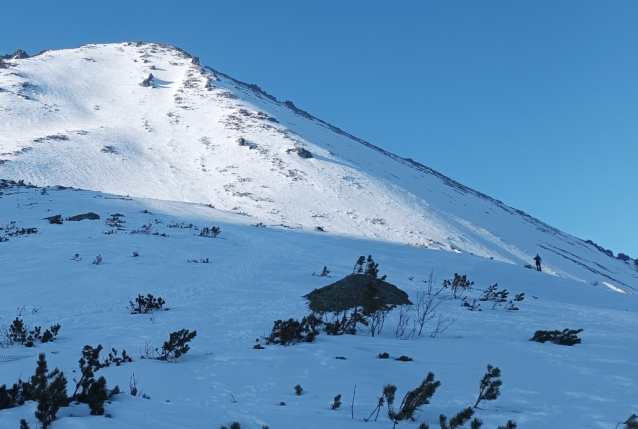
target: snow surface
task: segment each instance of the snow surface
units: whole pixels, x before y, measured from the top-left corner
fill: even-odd
[[[237,421],[245,428],[392,428],[384,411],[377,422],[365,422],[385,384],[397,384],[399,400],[431,371],[442,384],[415,422],[401,422],[397,427],[416,428],[422,421],[438,428],[438,414],[451,415],[474,403],[487,363],[502,369],[502,394],[496,401],[483,403],[477,415],[489,429],[513,419],[522,428],[612,428],[638,409],[638,344],[636,295],[614,292],[607,287],[588,284],[465,253],[443,252],[379,240],[278,227],[253,227],[248,217],[210,208],[202,204],[120,197],[91,191],[46,189],[11,186],[0,197],[0,226],[36,227],[39,233],[13,237],[0,244],[0,324],[9,324],[21,308],[24,321],[30,326],[62,324],[57,341],[28,348],[18,345],[0,351],[1,356],[33,356],[10,362],[0,362],[0,382],[9,384],[34,372],[38,352],[46,352],[49,368],[59,367],[72,382],[83,345],[112,347],[132,353],[135,361],[99,370],[111,388],[118,384],[126,393],[132,373],[149,399],[120,394],[105,406],[111,418],[90,416],[86,404],[61,409],[52,428],[216,428]],[[441,314],[457,320],[447,331],[431,339],[434,321],[427,324],[422,338],[406,340],[395,339],[398,310],[392,312],[380,337],[319,335],[314,343],[253,349],[255,340],[268,333],[275,319],[305,316],[309,311],[303,295],[349,274],[358,256],[371,254],[380,265],[380,272],[414,299],[432,271],[440,282],[458,272],[475,282],[470,299],[495,282],[513,294],[524,292],[526,297],[512,313],[482,303],[483,311],[466,311],[456,299],[442,303]],[[147,341],[159,347],[171,332],[184,328],[198,331],[189,353],[174,363],[139,358]],[[581,344],[570,347],[528,341],[537,329],[583,328]],[[131,315],[126,306],[139,293],[164,297],[170,310],[148,315]],[[0,412],[0,428],[16,428],[23,417],[35,428],[34,402]],[[58,214],[67,217],[91,211],[101,215],[101,219],[51,225],[43,218]],[[169,228],[181,223],[222,228],[217,239],[200,237],[194,228]],[[105,219],[116,212],[124,215],[124,230],[105,226]],[[130,233],[148,222],[160,236]],[[341,409],[328,408],[337,394],[343,394]],[[331,278],[311,276],[325,266],[331,270]],[[402,363],[393,359],[404,354],[415,361]],[[304,394],[296,397],[293,386],[301,384]],[[100,266],[91,263],[98,254],[104,258]],[[390,353],[391,360],[377,359],[381,352]],[[209,264],[187,262],[209,257]],[[350,407],[355,384],[354,419]],[[71,260],[79,252],[82,261]]]
[[[0,349],[0,385],[33,375],[38,352],[46,352],[50,368],[60,367],[72,382],[84,344],[127,349],[135,361],[101,370],[111,388],[118,384],[125,393],[132,373],[150,400],[121,394],[105,407],[112,418],[90,416],[85,404],[61,409],[53,428],[213,428],[239,421],[244,428],[389,428],[392,424],[384,412],[377,422],[363,422],[374,407],[385,383],[397,384],[399,400],[432,370],[442,385],[414,423],[402,422],[398,427],[417,427],[420,421],[436,428],[440,412],[449,416],[474,403],[487,363],[503,370],[502,396],[476,412],[489,429],[514,419],[521,428],[612,428],[638,409],[638,345],[636,296],[638,273],[635,266],[602,253],[593,246],[423,166],[375,147],[259,90],[198,63],[197,59],[174,47],[143,43],[123,43],[47,52],[28,59],[5,61],[0,70],[0,178],[45,186],[47,190],[0,182],[0,237],[13,227],[36,227],[39,233],[12,237],[0,243],[0,325],[9,325],[19,312],[29,326],[63,325],[55,343]],[[395,339],[398,309],[392,313],[381,336],[320,336],[311,344],[253,350],[255,341],[268,333],[275,319],[300,318],[310,312],[302,295],[349,275],[358,256],[371,254],[380,265],[380,271],[414,300],[432,271],[440,283],[459,272],[475,282],[472,299],[492,284],[526,296],[514,312],[482,304],[482,311],[466,311],[456,299],[442,302],[439,314],[456,319],[447,331],[430,339],[435,322],[428,323],[421,339]],[[139,358],[146,343],[159,348],[171,332],[184,328],[198,331],[190,352],[175,364]],[[570,347],[529,342],[535,331],[582,327],[583,343]],[[140,293],[164,297],[170,310],[148,315],[131,315],[126,306]],[[17,428],[21,417],[36,427],[33,402],[21,407],[0,411],[0,428]],[[64,218],[93,210],[101,219],[50,225],[44,217],[61,214]],[[169,228],[176,224],[222,228],[219,238],[199,237],[196,228]],[[126,222],[122,231],[104,224],[112,213],[122,213]],[[413,363],[377,359],[380,352],[413,357]],[[538,252],[543,259],[543,273],[524,268]],[[130,234],[149,222],[159,235]],[[342,408],[329,410],[333,397],[342,393]],[[326,266],[332,271],[331,278],[312,276]],[[293,148],[309,150],[313,158],[301,158]],[[294,385],[301,384],[305,394],[296,397]],[[355,384],[354,419],[349,410]],[[105,260],[100,266],[91,263],[98,254]],[[152,73],[150,87],[140,85]],[[188,262],[208,258],[209,264]]]

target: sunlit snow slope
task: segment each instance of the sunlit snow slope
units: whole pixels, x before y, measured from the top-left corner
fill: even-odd
[[[410,159],[403,159],[348,134],[306,113],[289,102],[280,102],[254,85],[245,84],[199,64],[198,59],[175,47],[137,42],[103,45],[87,45],[73,50],[47,51],[31,58],[5,60],[0,69],[0,178],[29,182],[42,186],[60,185],[130,196],[208,204],[218,209],[246,215],[250,222],[312,230],[319,227],[328,233],[353,235],[443,250],[469,253],[519,265],[532,263],[532,256],[541,253],[548,273],[590,282],[605,282],[625,290],[635,289],[638,275],[634,266],[606,256],[593,247],[500,202],[464,186]],[[311,159],[300,155],[300,148],[312,154]]]

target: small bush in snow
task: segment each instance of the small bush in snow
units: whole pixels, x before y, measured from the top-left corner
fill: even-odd
[[[638,416],[634,413],[625,421],[626,422],[620,423],[625,425],[623,429],[638,429]]]
[[[339,408],[342,405],[341,400],[342,395],[340,394],[338,394],[338,395],[334,397],[334,399],[333,403],[330,408],[331,410],[335,410]]]
[[[57,335],[61,327],[59,324],[53,325],[43,333],[41,331],[41,327],[36,325],[32,330],[19,318],[17,317],[8,328],[5,325],[0,331],[0,346],[7,347],[17,343],[23,344],[27,347],[33,347],[37,339],[44,343],[53,341]]]
[[[301,396],[303,392],[303,389],[299,384],[294,387],[294,388],[296,395]]]
[[[129,303],[129,308],[132,314],[145,314],[151,312],[155,310],[160,310],[166,302],[160,297],[156,298],[151,294],[149,294],[145,297],[139,294],[135,299],[135,302],[131,301]]]
[[[30,380],[25,382],[24,383],[19,377],[17,382],[13,384],[12,388],[8,389],[6,385],[0,386],[0,410],[11,408],[23,405],[27,401],[34,400],[33,393],[33,387]]]
[[[501,372],[498,367],[493,367],[488,364],[487,367],[487,373],[483,377],[480,383],[480,389],[478,398],[473,407],[476,409],[482,400],[489,401],[496,400],[500,393],[500,387],[502,384],[502,380],[500,380]]]
[[[186,354],[190,348],[187,343],[191,341],[197,335],[197,331],[190,332],[186,329],[184,329],[171,333],[170,336],[169,341],[164,342],[164,344],[158,358],[160,360],[176,360],[182,355]]]
[[[204,237],[208,237],[213,238],[217,237],[220,233],[221,231],[219,227],[214,226],[210,228],[209,227],[205,227],[200,230],[200,232],[199,236]]]
[[[562,332],[557,330],[551,331],[546,331],[540,330],[536,331],[531,341],[534,341],[543,343],[548,341],[554,343],[554,344],[570,346],[581,343],[581,339],[576,335],[584,330],[582,329],[578,329],[574,330],[565,328]]]
[[[68,406],[69,402],[66,391],[66,387],[67,381],[63,374],[57,368],[49,374],[44,353],[40,353],[35,373],[31,380],[33,387],[33,397],[38,403],[35,416],[42,424],[42,429],[47,429],[56,418],[56,415],[60,407]]]
[[[386,352],[382,352],[384,353],[379,353],[378,357],[381,359],[388,359],[390,355]]]
[[[276,320],[269,336],[265,338],[267,344],[279,344],[284,345],[293,344],[297,344],[301,342],[312,342],[319,333],[318,328],[322,323],[321,319],[311,313],[300,321],[291,318],[286,321],[280,320]]]
[[[321,277],[330,277],[329,275],[331,271],[326,267],[328,266],[324,266],[322,271],[321,272],[318,276]],[[314,271],[312,275],[314,276],[316,275]]]
[[[387,410],[389,418],[393,421],[395,426],[402,420],[414,420],[414,413],[422,406],[430,403],[429,401],[441,383],[434,380],[434,374],[430,372],[421,385],[412,391],[408,391],[404,397],[397,412],[394,408],[394,404],[397,387],[390,384],[384,386],[382,394],[378,399],[377,406],[368,418],[363,420],[368,421],[375,415],[375,421],[376,421],[381,408],[385,404],[387,404]]]
[[[446,288],[449,288],[453,298],[458,299],[462,299],[472,288],[473,282],[467,279],[466,275],[461,276],[455,272],[453,279],[444,280],[442,285]]]
[[[108,396],[106,386],[106,380],[104,377],[100,377],[97,381],[93,382],[89,388],[87,398],[87,402],[91,411],[90,412],[91,415],[104,415],[104,403]]]
[[[493,309],[505,302],[507,302],[507,298],[509,293],[506,289],[498,290],[498,285],[497,283],[485,289],[479,298],[480,301],[489,301],[493,302]]]
[[[103,348],[100,344],[95,348],[88,345],[85,345],[82,351],[82,356],[79,361],[81,377],[79,381],[75,379],[72,381],[76,382],[76,388],[72,396],[72,399],[78,402],[88,403],[88,394],[92,384],[96,381],[94,377],[96,372],[106,365],[100,362],[100,353]]]
[[[103,257],[102,259],[101,255],[97,255],[92,264],[96,265],[100,265],[103,261]]]
[[[115,348],[111,348],[111,350],[108,355],[108,359],[104,362],[104,366],[110,366],[110,364],[115,364],[115,366],[119,366],[124,363],[128,362],[132,362],[132,357],[127,354],[126,350],[123,350],[121,356],[118,356],[118,352]]]

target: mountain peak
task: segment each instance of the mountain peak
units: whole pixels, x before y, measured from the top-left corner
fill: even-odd
[[[254,84],[244,83],[201,63],[198,58],[175,46],[143,42],[85,45],[75,49],[47,51],[32,57],[18,55],[21,61],[6,60],[7,68],[0,69],[0,111],[5,119],[0,124],[0,178],[22,180],[43,186],[59,185],[143,198],[201,203],[238,215],[244,222],[261,223],[311,232],[350,235],[475,255],[516,264],[528,263],[538,251],[552,252],[571,259],[569,245],[587,249],[589,245],[484,194],[471,189],[411,159],[398,156],[362,140],[309,114],[290,101],[281,102]],[[547,267],[549,273],[587,279],[593,272],[586,270],[575,274],[559,263]]]

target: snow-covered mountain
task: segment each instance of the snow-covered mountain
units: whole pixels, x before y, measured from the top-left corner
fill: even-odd
[[[529,264],[537,252],[543,255],[548,272],[590,282],[606,280],[624,287],[634,287],[638,276],[633,261],[623,262],[600,253],[596,248],[481,193],[468,188],[415,161],[396,156],[324,122],[297,108],[291,101],[281,102],[254,85],[246,84],[205,66],[177,47],[135,42],[103,45],[86,45],[75,49],[43,52],[27,59],[23,50],[7,56],[0,70],[0,177],[45,186],[60,185],[138,197],[201,203],[249,217],[251,222],[366,237],[425,247],[472,254],[516,264]]]
[[[125,43],[46,52],[30,58],[18,51],[0,62],[0,429],[19,427],[20,418],[37,428],[36,401],[8,408],[2,386],[33,375],[38,353],[45,353],[51,371],[56,366],[66,374],[70,395],[79,377],[78,360],[85,345],[110,349],[127,350],[133,361],[100,369],[109,389],[118,384],[123,392],[104,403],[106,418],[92,415],[84,402],[60,408],[52,429],[168,429],[230,426],[238,421],[243,429],[406,428],[439,427],[439,414],[450,416],[476,403],[480,380],[489,363],[502,369],[501,395],[474,411],[488,429],[516,420],[519,428],[612,428],[638,410],[636,271],[634,261],[621,261],[595,245],[582,241],[411,160],[398,157],[346,133],[259,89],[199,64],[197,59],[174,47],[142,43]],[[304,295],[351,274],[359,255],[373,255],[381,272],[416,304],[388,312],[383,331],[373,337],[362,325],[355,335],[318,335],[314,342],[285,347],[264,342],[276,319],[301,319],[310,312]],[[432,371],[442,384],[411,421],[392,422],[386,409],[365,423],[386,384],[397,385],[397,402]],[[8,339],[8,327],[17,317],[31,328],[62,325],[56,340],[28,347]],[[182,329],[197,330],[188,353],[170,363],[151,358],[170,334]],[[529,341],[536,330],[582,329],[582,343],[570,347]],[[131,315],[131,301],[149,293],[164,299],[170,310]],[[441,285],[457,272],[474,283],[464,304]],[[526,296],[521,302],[480,301],[490,286]],[[426,301],[434,306],[419,335],[418,315]],[[524,268],[537,252],[543,256],[543,273]],[[221,235],[213,239],[202,232],[219,226]],[[90,212],[85,221],[66,220]],[[341,394],[342,407],[334,408],[336,395]],[[329,269],[331,278],[314,275]],[[413,361],[395,361],[406,355]]]

